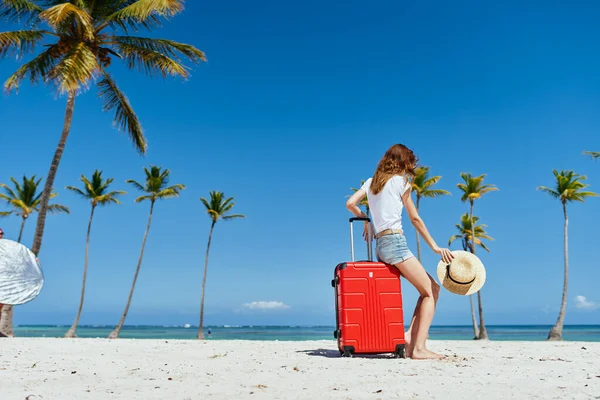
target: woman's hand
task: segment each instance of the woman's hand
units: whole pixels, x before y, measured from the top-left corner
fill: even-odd
[[[442,259],[446,264],[450,264],[452,261],[454,257],[451,252],[448,248],[440,248],[436,246],[433,250],[435,253],[440,255]]]
[[[373,236],[372,228],[370,223],[369,222],[365,222],[364,226],[363,237],[366,242],[369,242],[370,238],[374,237]]]

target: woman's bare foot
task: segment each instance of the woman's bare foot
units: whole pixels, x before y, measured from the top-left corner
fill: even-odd
[[[419,350],[415,348],[414,350],[413,348],[410,358],[418,360],[435,359],[441,359],[445,358],[445,356],[438,354],[427,349],[423,349]]]

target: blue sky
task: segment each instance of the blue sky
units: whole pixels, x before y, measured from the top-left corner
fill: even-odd
[[[211,250],[206,299],[206,324],[334,324],[333,295],[330,283],[335,265],[349,259],[347,194],[373,173],[376,163],[390,145],[399,142],[413,148],[424,164],[443,177],[438,187],[452,191],[452,196],[422,202],[421,214],[436,241],[444,246],[466,208],[456,188],[460,172],[487,174],[486,181],[500,188],[477,202],[474,210],[495,240],[488,245],[492,253],[479,253],[487,269],[487,282],[482,291],[487,324],[554,324],[560,303],[563,267],[561,204],[536,190],[537,185],[553,185],[552,169],[572,169],[587,176],[592,190],[600,191],[600,164],[582,155],[583,150],[600,150],[600,59],[597,48],[599,6],[586,1],[558,2],[359,2],[307,1],[294,3],[265,0],[186,3],[186,11],[152,35],[190,43],[205,51],[209,62],[195,67],[188,82],[146,78],[116,65],[112,72],[130,99],[143,124],[150,145],[146,157],[136,155],[126,137],[111,127],[112,115],[102,112],[95,88],[77,98],[73,127],[55,184],[60,202],[71,207],[72,215],[49,216],[40,256],[47,282],[37,300],[16,309],[15,323],[72,323],[79,297],[89,205],[63,188],[99,168],[115,180],[114,188],[129,191],[122,204],[97,211],[91,239],[89,282],[82,324],[116,324],[123,310],[133,276],[147,218],[149,204],[133,204],[136,193],[124,180],[143,179],[143,166],[157,164],[172,170],[172,182],[188,185],[181,197],[157,204],[143,264],[127,324],[197,324],[203,263],[210,222],[198,198],[218,189],[237,199],[235,210],[248,218],[217,225]],[[62,127],[65,101],[48,88],[24,84],[18,94],[0,96],[2,159],[0,183],[23,174],[45,176]],[[590,199],[587,203],[570,205],[570,283],[566,324],[600,322],[598,222],[600,218],[600,199]],[[470,324],[468,299],[443,291],[433,324]],[[405,318],[409,319],[417,298],[416,291],[404,282]],[[0,220],[8,238],[17,239],[19,219]],[[437,257],[425,247],[422,261],[433,276]],[[18,64],[9,59],[0,63],[2,82]],[[23,241],[30,246],[36,218],[29,220]],[[258,310],[252,302],[280,302],[286,306]],[[414,228],[405,222],[408,243],[416,252]]]

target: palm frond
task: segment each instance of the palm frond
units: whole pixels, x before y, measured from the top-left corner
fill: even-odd
[[[135,203],[139,203],[146,200],[152,200],[152,196],[150,195],[142,195],[144,196],[139,196],[139,197],[135,199]]]
[[[11,215],[15,212],[13,211],[3,211],[1,212],[0,213],[0,217],[6,217]]]
[[[423,198],[424,197],[428,197],[432,198],[444,195],[450,195],[452,194],[448,191],[439,189],[430,189],[432,190],[427,190],[422,193]]]
[[[67,186],[66,189],[74,192],[82,197],[86,199],[88,199],[90,198],[89,194],[88,194],[84,192],[80,189],[76,187],[71,186]]]
[[[233,214],[235,215],[231,215],[223,216],[222,219],[225,220],[235,219],[242,218],[246,218],[246,216],[241,214]]]
[[[11,92],[13,90],[18,91],[20,81],[29,76],[30,83],[34,84],[40,81],[45,81],[48,76],[50,71],[55,67],[59,59],[55,56],[58,45],[50,45],[47,50],[46,50],[30,61],[24,64],[6,80],[4,87],[7,92]]]
[[[39,18],[46,21],[52,28],[58,31],[60,26],[66,23],[70,25],[67,27],[71,30],[75,20],[76,28],[82,35],[85,39],[90,40],[94,39],[94,33],[92,19],[90,15],[86,11],[81,9],[73,3],[63,2],[63,3],[55,5],[39,13]]]
[[[62,92],[74,92],[81,88],[87,88],[95,74],[99,72],[99,67],[97,57],[90,47],[84,42],[79,42],[70,49],[67,53],[48,73],[48,77],[55,82],[58,88]]]
[[[110,39],[116,41],[120,45],[129,45],[159,53],[175,59],[179,62],[178,53],[181,53],[194,63],[198,63],[206,60],[205,54],[200,50],[190,45],[164,39],[159,39],[129,36],[114,36]]]
[[[177,184],[170,187],[164,189],[157,193],[156,196],[157,198],[166,199],[164,198],[178,197],[180,193],[184,188],[185,190],[185,186],[181,184]]]
[[[115,46],[125,59],[129,68],[134,69],[137,67],[137,69],[151,75],[158,73],[164,78],[169,75],[174,76],[179,76],[185,79],[189,77],[189,73],[185,66],[176,60],[160,52],[132,44],[118,43]]]
[[[201,201],[204,205],[207,210],[210,210],[211,208],[211,206],[208,201],[204,198],[200,198]]]
[[[48,206],[48,210],[49,212],[54,214],[59,213],[65,213],[70,214],[70,211],[68,207],[63,205],[55,204],[53,204]]]
[[[0,199],[3,199],[8,201],[11,198],[16,198],[18,197],[14,192],[8,185],[0,183],[0,187],[4,189],[6,194],[8,195],[1,194],[0,192]]]
[[[544,192],[548,194],[552,197],[556,198],[560,198],[560,194],[557,192],[556,191],[544,186],[541,186],[536,189],[543,192]]]
[[[33,1],[29,0],[0,0],[0,19],[7,19],[13,21],[19,21],[27,17],[34,17],[44,10]]]
[[[463,235],[455,235],[451,237],[450,238],[448,244],[449,247],[455,240],[462,239],[463,237]]]
[[[99,93],[100,97],[104,102],[104,111],[109,111],[115,108],[115,123],[119,129],[125,130],[128,134],[135,147],[141,154],[145,154],[147,147],[147,143],[141,125],[137,116],[131,106],[128,99],[119,89],[108,73],[102,70],[103,77],[98,83]]]
[[[138,182],[130,179],[125,182],[128,183],[135,187],[136,189],[140,191],[145,192],[146,190],[144,186]]]
[[[109,23],[116,23],[125,28],[128,25],[134,27],[138,24],[146,22],[156,16],[167,17],[175,15],[183,10],[183,1],[179,0],[139,0],[130,4],[106,17],[106,21]]]
[[[600,159],[600,152],[586,151],[585,150],[584,154],[588,155],[595,159]]]
[[[0,59],[8,55],[12,56],[15,55],[20,59],[25,54],[33,51],[35,47],[44,37],[49,32],[42,30],[18,30],[20,31],[4,32],[0,32]]]

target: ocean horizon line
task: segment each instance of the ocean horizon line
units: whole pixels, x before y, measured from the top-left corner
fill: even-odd
[[[204,328],[334,328],[335,324],[327,325],[301,325],[257,324],[246,324],[242,325],[226,324],[215,324],[213,325],[205,325]],[[123,328],[199,328],[199,325],[189,324],[132,324],[128,325],[123,325]],[[485,326],[488,328],[519,327],[551,328],[554,324],[516,324],[489,324]],[[15,324],[14,327],[27,327],[38,328],[49,327],[60,328],[64,327],[69,328],[72,324]],[[432,324],[430,328],[472,328],[473,326],[467,324],[463,325],[447,324]],[[114,327],[116,324],[80,324],[77,328],[105,328]],[[564,327],[584,327],[588,328],[593,327],[600,327],[600,324],[565,324]]]

